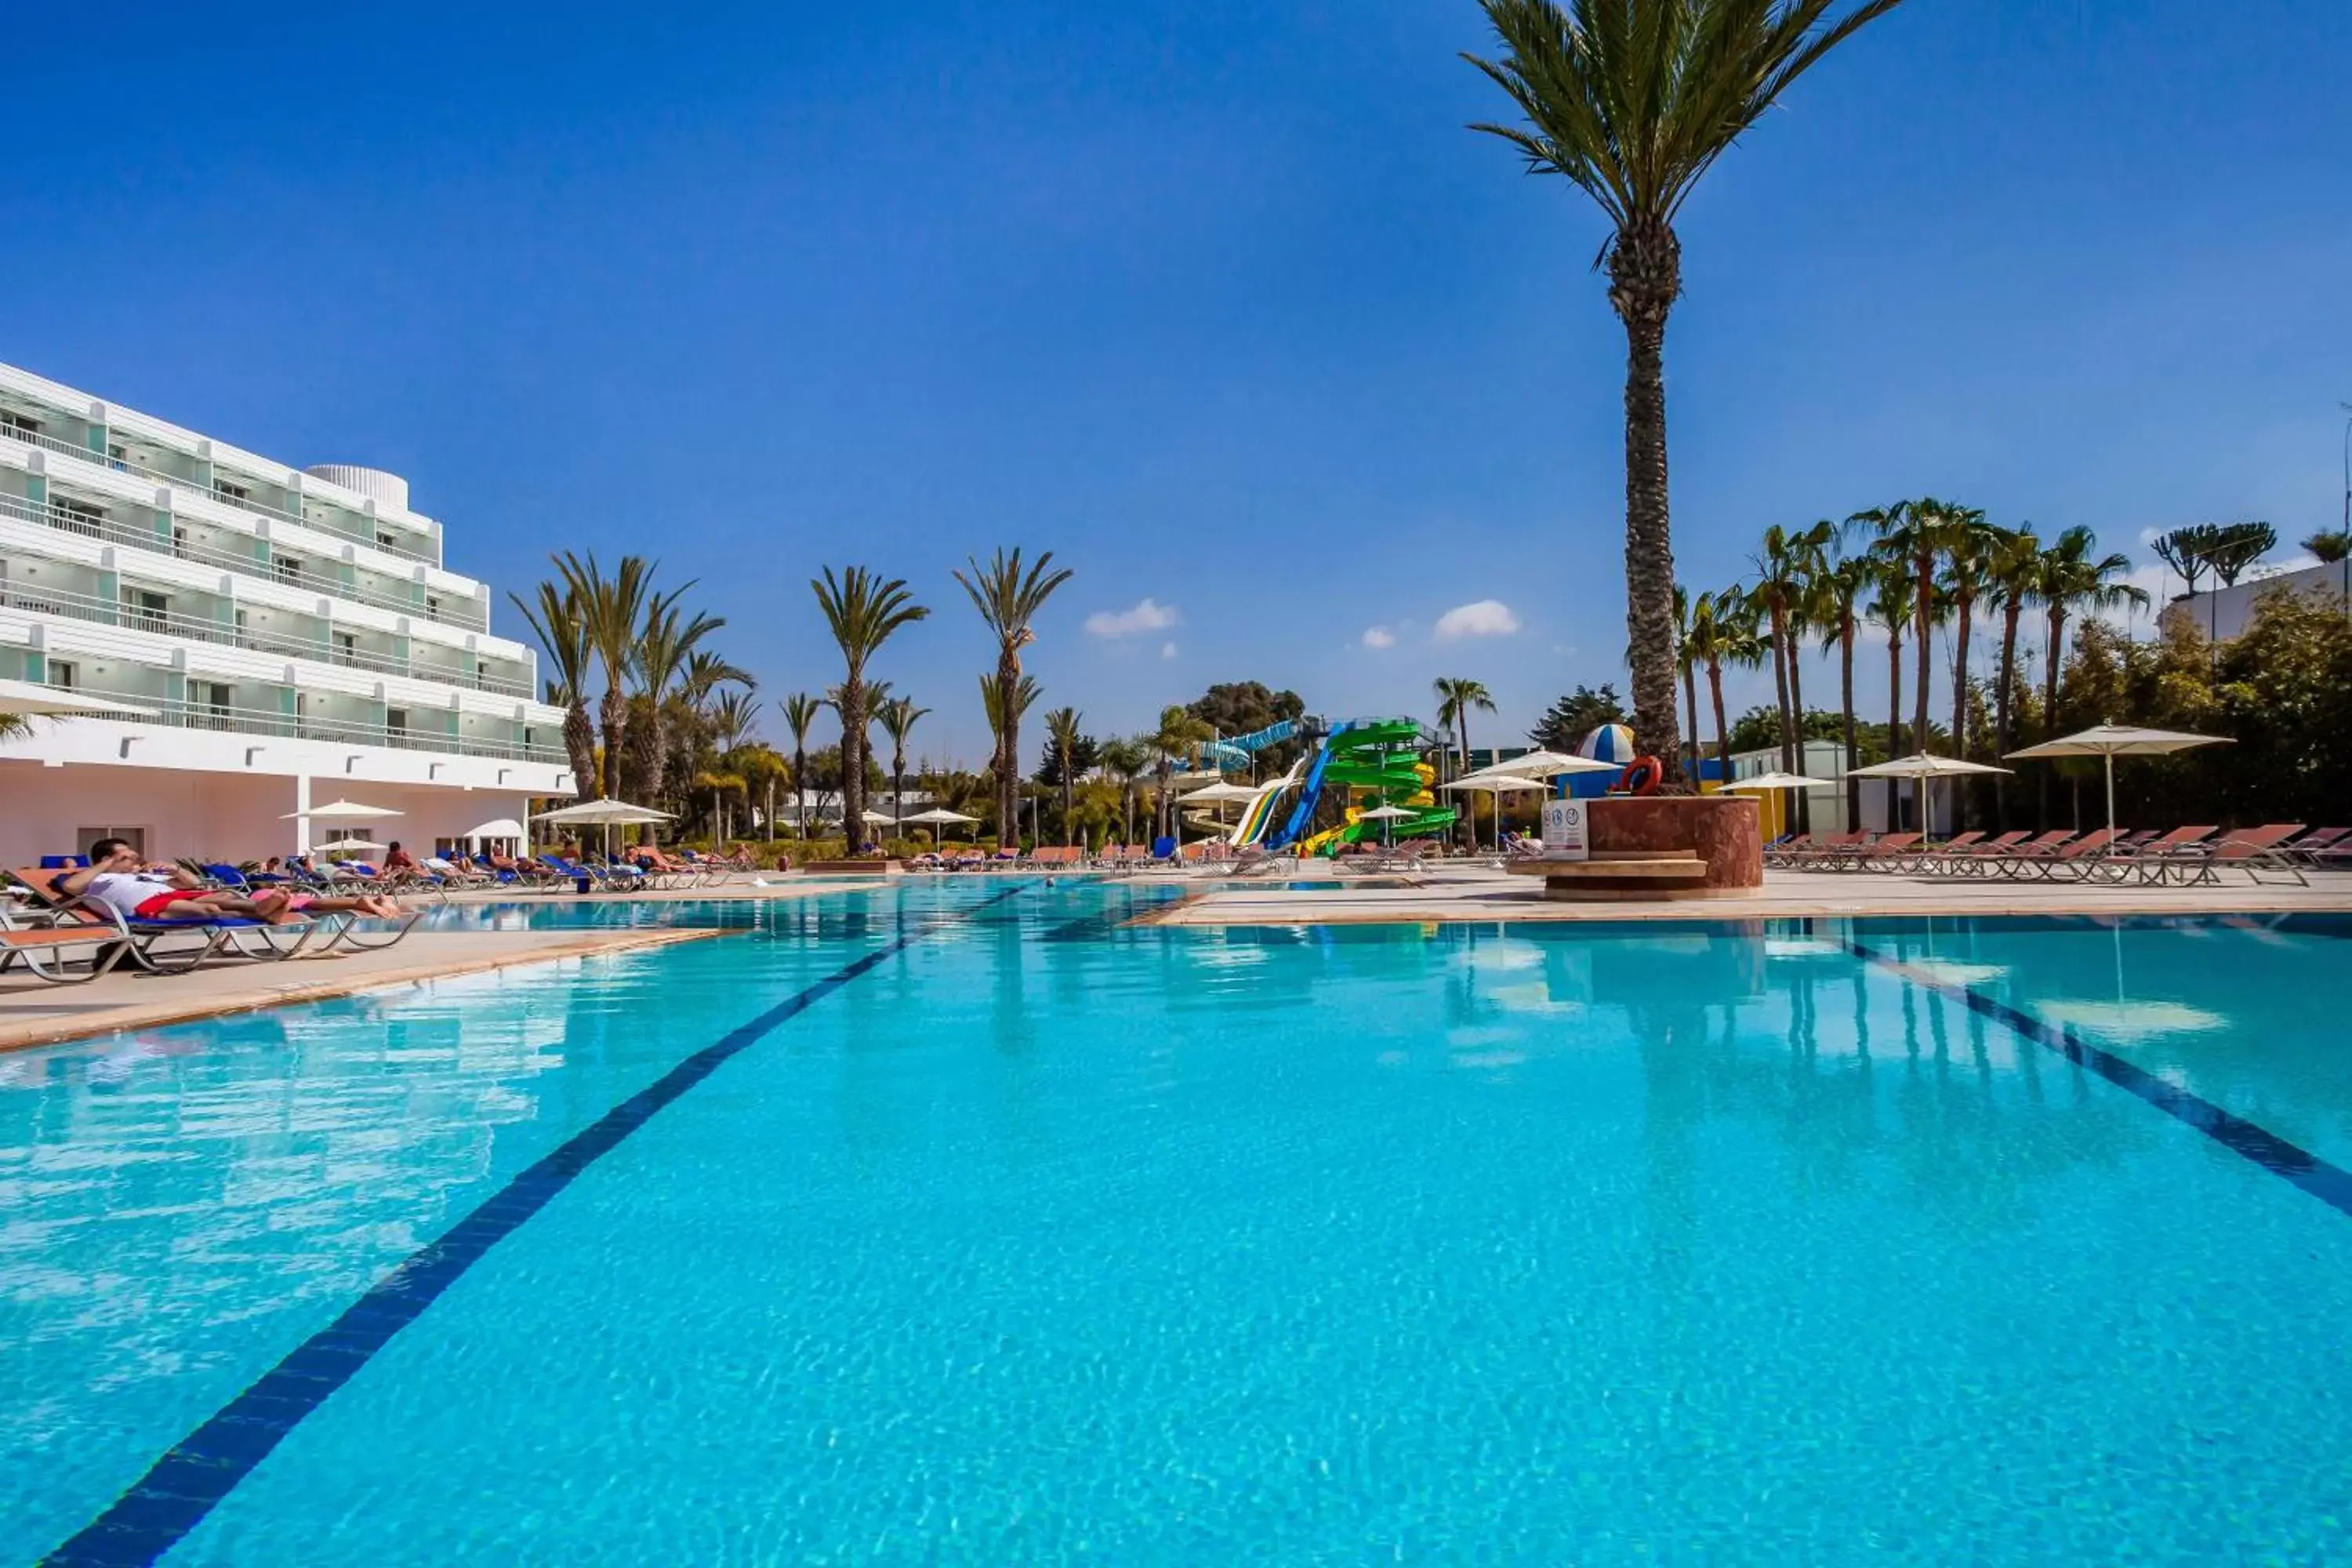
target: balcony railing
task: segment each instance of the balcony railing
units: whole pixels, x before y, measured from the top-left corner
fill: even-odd
[[[163,609],[153,609],[131,600],[112,601],[98,596],[0,582],[0,606],[310,660],[511,696],[530,697],[529,682],[484,671],[469,676],[464,671],[324,639],[247,627]]]
[[[568,761],[562,746],[433,731],[367,721],[318,717],[196,700],[153,700],[125,695],[125,700],[156,709],[155,722],[175,727],[383,747],[558,764]]]
[[[277,554],[267,560],[188,541],[179,529],[168,540],[152,529],[128,525],[106,515],[0,493],[0,513],[80,536],[187,560],[260,580],[290,585],[331,597],[362,603],[471,630],[487,630],[486,617],[451,613],[455,605],[476,606],[478,601],[461,599],[433,605],[404,595],[395,595],[319,574],[298,557]]]
[[[120,469],[124,465],[106,455],[39,431],[0,421],[0,437]]]

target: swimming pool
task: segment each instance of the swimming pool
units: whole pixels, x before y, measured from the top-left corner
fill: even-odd
[[[657,918],[736,925],[730,937],[0,1058],[0,1559],[251,1563],[1034,1562],[2321,1560],[2340,1550],[2352,1503],[2342,1371],[2352,1313],[2352,1064],[2337,1024],[2352,926],[2326,921],[1141,929],[1125,923],[1176,888],[972,880],[779,904],[663,906]],[[534,921],[615,921],[628,906],[549,902]]]

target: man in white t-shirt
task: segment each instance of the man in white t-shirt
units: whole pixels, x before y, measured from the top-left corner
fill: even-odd
[[[278,923],[300,918],[303,911],[358,912],[379,916],[397,915],[397,905],[386,898],[317,900],[275,888],[248,895],[207,888],[180,867],[159,869],[145,865],[124,840],[105,837],[91,845],[89,867],[63,874],[52,885],[62,897],[89,896],[118,911],[125,921],[243,918]]]

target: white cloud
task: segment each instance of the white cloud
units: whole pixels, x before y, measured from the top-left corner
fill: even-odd
[[[1365,630],[1361,635],[1360,645],[1366,648],[1378,650],[1392,647],[1396,641],[1395,634],[1386,626],[1375,626]]]
[[[1178,645],[1172,641],[1168,641],[1161,646],[1160,657],[1164,660],[1174,659],[1178,654]]]
[[[1496,599],[1486,599],[1451,609],[1439,617],[1434,626],[1434,636],[1438,641],[1448,641],[1466,637],[1505,636],[1514,634],[1520,629],[1520,623],[1509,607]]]
[[[1160,605],[1148,595],[1131,608],[1122,611],[1098,611],[1087,616],[1083,625],[1087,633],[1101,637],[1113,638],[1164,629],[1181,624],[1181,616],[1175,607]]]

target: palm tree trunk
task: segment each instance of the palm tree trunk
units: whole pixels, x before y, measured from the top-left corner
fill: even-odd
[[[567,708],[563,727],[564,746],[572,765],[575,789],[584,799],[597,794],[598,770],[595,745],[595,730],[584,703],[575,699]]]
[[[1996,695],[1996,749],[2004,757],[2012,748],[2012,689],[2015,675],[2015,657],[2022,605],[2011,593],[2004,605],[2004,627],[1997,677],[1999,684]],[[2005,833],[2009,828],[2005,776],[1994,775],[1996,830]]]
[[[1065,847],[1069,847],[1076,842],[1073,836],[1074,826],[1072,813],[1072,780],[1070,769],[1066,756],[1061,772],[1061,798],[1065,832]]]
[[[1792,772],[1803,775],[1806,736],[1804,726],[1805,711],[1802,699],[1800,656],[1801,640],[1792,637],[1789,651],[1790,701],[1794,721],[1791,751]],[[1811,789],[1796,790],[1796,808],[1799,829],[1811,832],[1810,807]]]
[[[1727,716],[1722,687],[1721,665],[1719,659],[1710,658],[1708,662],[1708,677],[1715,725],[1718,765],[1724,784],[1729,783],[1731,766],[1727,738]]]
[[[1932,609],[1934,554],[1929,552],[1920,553],[1916,560],[1919,580],[1917,589],[1915,634],[1916,642],[1917,679],[1915,718],[1915,738],[1919,752],[1928,751]]]
[[[1845,769],[1850,770],[1859,765],[1857,752],[1857,725],[1853,687],[1853,667],[1855,623],[1850,611],[1841,621],[1842,709]],[[1860,815],[1859,796],[1861,785],[1859,780],[1849,778],[1845,781],[1847,814],[1846,830],[1850,832],[1858,825]]]
[[[1697,788],[1700,753],[1700,715],[1696,694],[1696,669],[1694,662],[1684,659],[1682,668],[1684,705],[1686,710],[1689,735],[1686,752],[1690,764],[1689,782],[1694,790]]]
[[[2053,603],[2048,611],[2042,724],[2042,740],[2054,739],[2057,730],[2057,699],[2060,673],[2060,656],[2065,616],[2063,605]],[[2047,832],[2050,825],[2049,784],[2052,766],[2046,763],[2037,770],[2037,828]]]
[[[861,671],[849,674],[841,688],[840,715],[843,725],[841,750],[843,762],[842,812],[845,854],[855,856],[860,847],[864,825],[866,727],[866,692]]]
[[[775,842],[775,781],[772,771],[767,777],[766,785],[765,826],[767,842],[772,845]]]
[[[1460,744],[1461,770],[1465,773],[1471,771],[1467,721],[1469,705],[1465,701],[1457,710],[1456,718]],[[1475,815],[1475,792],[1461,792],[1465,795],[1461,820],[1465,834],[1466,847],[1475,850],[1476,843]]]
[[[626,701],[616,685],[608,687],[601,705],[601,716],[604,744],[604,774],[600,795],[603,798],[618,799],[623,745],[625,740],[626,720]]]
[[[1967,681],[1972,616],[1972,601],[1964,598],[1955,600],[1957,622],[1952,684],[1953,693],[1953,719],[1952,734],[1955,757],[1964,758],[1967,754]]]
[[[1001,650],[997,675],[999,712],[1001,721],[997,751],[996,795],[1000,846],[1017,841],[1019,717],[1015,705],[1021,670],[1017,649],[1008,641]]]
[[[1889,646],[1890,681],[1889,741],[1890,760],[1906,755],[1901,721],[1903,669],[1899,638],[1890,628]],[[1889,830],[1901,830],[1904,825],[1899,781],[1890,777],[1886,782],[1886,822]]]
[[[1680,729],[1675,710],[1674,566],[1669,503],[1666,404],[1663,378],[1663,348],[1668,317],[1679,291],[1679,243],[1669,225],[1636,222],[1621,230],[1610,253],[1611,300],[1624,325],[1628,345],[1625,393],[1627,639],[1637,753],[1671,758]]]

